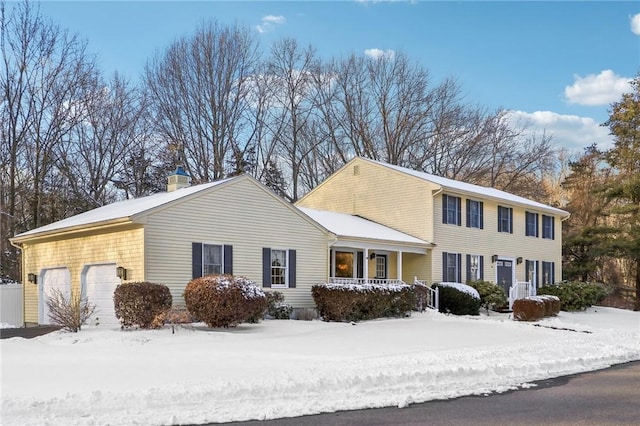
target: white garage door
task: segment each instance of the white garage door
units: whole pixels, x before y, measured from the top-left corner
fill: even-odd
[[[88,298],[89,302],[96,306],[94,313],[89,323],[107,328],[119,327],[121,325],[115,315],[113,300],[113,295],[116,288],[120,281],[116,274],[116,264],[102,264],[100,265],[89,265],[85,266],[82,276],[83,280],[83,295]]]
[[[46,298],[51,296],[52,290],[56,289],[60,291],[66,298],[70,298],[71,280],[70,271],[66,268],[54,268],[50,269],[42,269],[38,286],[39,294],[39,318],[38,320],[40,324],[53,324],[49,318],[49,310],[46,303]]]

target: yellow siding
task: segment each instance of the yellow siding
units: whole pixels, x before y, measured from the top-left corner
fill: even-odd
[[[410,176],[383,166],[356,158],[299,201],[298,206],[358,215],[429,242],[433,242],[433,200],[432,191],[438,190],[437,186],[418,178]],[[359,174],[354,174],[354,167],[359,167]]]
[[[462,253],[462,271],[463,281],[466,281],[466,254],[484,255],[484,280],[496,282],[496,271],[490,257],[495,254],[501,257],[517,259],[522,256],[523,262],[516,266],[516,280],[525,281],[525,260],[533,260],[551,262],[555,262],[555,282],[561,281],[561,220],[559,216],[555,217],[555,240],[525,236],[525,211],[539,213],[540,236],[542,234],[541,225],[542,212],[514,205],[478,198],[471,198],[484,202],[484,229],[467,228],[465,220],[465,200],[470,197],[444,191],[445,194],[462,197],[462,226],[442,224],[442,194],[438,195],[435,199],[434,219],[435,227],[435,239],[437,246],[433,251],[433,281],[442,281],[442,252]],[[497,206],[513,207],[513,234],[497,232]]]
[[[109,263],[114,263],[127,268],[128,281],[139,281],[144,280],[143,244],[144,232],[141,227],[108,231],[103,230],[94,233],[90,231],[70,237],[60,236],[37,242],[25,243],[23,247],[23,256],[24,260],[23,279],[25,295],[25,323],[38,323],[38,286],[27,282],[26,278],[28,273],[38,274],[44,269],[56,267],[65,267],[69,269],[71,276],[71,288],[77,291],[80,287],[83,267],[88,264]]]
[[[424,255],[409,253],[403,253],[403,281],[410,284],[413,283],[415,278],[422,280],[430,281],[432,275],[430,265],[431,265],[432,251],[430,250]]]
[[[145,229],[146,233],[145,250],[148,280],[168,285],[174,297],[174,303],[182,301],[182,292],[192,276],[192,242],[233,245],[233,273],[253,280],[262,286],[262,248],[295,249],[297,257],[297,280],[295,289],[274,289],[284,293],[288,303],[298,307],[314,307],[310,289],[312,285],[324,282],[327,278],[328,252],[327,247],[328,241],[327,234],[268,193],[252,180],[236,180],[231,185],[223,185],[212,191],[207,191],[201,195],[147,215]]]

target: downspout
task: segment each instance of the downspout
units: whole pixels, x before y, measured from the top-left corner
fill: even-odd
[[[327,266],[325,281],[325,282],[329,282],[329,279],[331,275],[331,271],[329,270],[331,263],[330,252],[331,248],[338,240],[337,236],[335,234],[329,233],[332,237],[328,240],[327,247],[327,253],[328,255],[326,267]]]
[[[21,282],[23,289],[23,298],[22,302],[23,314],[23,327],[26,327],[25,317],[26,307],[26,287],[24,271],[25,271],[25,260],[24,251],[22,247],[19,243],[15,243],[9,239],[10,244],[16,248],[20,250],[21,264],[21,269],[20,274],[21,278]]]

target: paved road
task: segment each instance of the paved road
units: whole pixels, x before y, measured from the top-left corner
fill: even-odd
[[[640,426],[640,362],[633,362],[598,371],[537,382],[537,387],[487,396],[464,397],[452,400],[436,401],[413,405],[403,409],[387,408],[341,412],[276,420],[228,423],[235,425],[270,426],[305,426],[309,425],[338,426],[427,425],[431,426],[448,425],[462,426],[467,425],[481,426],[514,425],[581,425],[585,426],[624,425]]]

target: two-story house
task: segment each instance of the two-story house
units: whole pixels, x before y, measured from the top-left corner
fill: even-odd
[[[466,183],[363,158],[355,158],[298,201],[296,205],[303,209],[329,210],[362,217],[433,244],[426,254],[405,253],[401,251],[373,250],[365,252],[357,247],[333,246],[330,250],[330,279],[340,277],[398,278],[412,283],[415,277],[428,282],[449,281],[462,282],[481,279],[497,283],[507,290],[516,281],[528,281],[540,285],[561,280],[561,222],[570,215],[565,211],[499,190]]]

